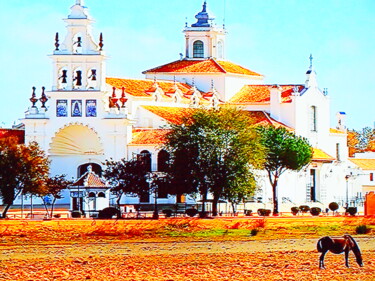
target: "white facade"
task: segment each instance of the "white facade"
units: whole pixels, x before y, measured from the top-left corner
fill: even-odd
[[[220,101],[238,105],[246,110],[265,112],[272,122],[278,122],[292,129],[296,134],[307,138],[312,146],[323,153],[321,157],[315,156],[311,165],[302,171],[285,173],[279,180],[279,201],[291,206],[313,201],[322,207],[345,196],[347,188],[345,177],[349,172],[348,160],[347,137],[343,122],[345,118],[340,117],[339,130],[329,128],[330,104],[329,97],[319,89],[315,73],[311,63],[305,84],[294,85],[285,102],[286,87],[275,85],[264,85],[263,76],[246,70],[237,72],[230,72],[217,63],[214,59],[225,61],[226,31],[209,23],[210,18],[206,11],[206,2],[201,13],[197,14],[198,23],[184,29],[186,41],[186,58],[180,62],[198,61],[200,60],[218,64],[219,73],[201,72],[146,71],[146,80],[125,79],[119,80],[106,80],[105,57],[102,35],[97,42],[91,37],[91,19],[86,8],[78,0],[66,20],[67,28],[65,39],[60,43],[58,35],[56,39],[56,49],[51,56],[53,67],[53,85],[51,90],[45,93],[47,100],[41,105],[38,100],[28,110],[24,119],[26,142],[37,141],[51,159],[51,174],[66,174],[70,178],[78,178],[82,173],[80,168],[90,163],[100,165],[107,159],[128,159],[145,150],[151,153],[152,171],[157,170],[157,157],[161,145],[132,143],[134,137],[133,128],[158,129],[168,123],[165,117],[151,112],[142,106],[149,106],[189,108],[198,105],[192,103],[192,99],[205,100],[206,106],[210,106],[209,94],[216,91]],[[270,92],[268,97],[265,101],[232,102],[244,88],[259,85]],[[260,173],[259,182],[260,189],[257,195],[266,203],[272,195],[268,179],[264,173]],[[123,200],[124,204],[139,204],[139,198],[130,197]],[[174,196],[158,200],[159,203],[175,203]],[[149,88],[142,88],[139,94],[129,85],[145,85]],[[166,92],[174,87],[180,89],[172,93]],[[191,86],[190,92],[179,90]],[[156,77],[157,81],[149,82]],[[128,87],[120,86],[120,82]],[[153,202],[152,195],[149,203]]]

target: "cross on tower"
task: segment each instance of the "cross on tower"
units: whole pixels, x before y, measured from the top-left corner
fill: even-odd
[[[84,4],[84,0],[76,0],[76,5],[78,5],[83,6]]]
[[[313,57],[311,53],[309,58],[310,60],[310,69],[312,69]]]

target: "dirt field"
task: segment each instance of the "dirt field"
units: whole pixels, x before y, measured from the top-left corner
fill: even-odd
[[[211,220],[181,219],[132,221],[102,221],[78,220],[34,221],[0,220],[0,280],[375,280],[375,241],[373,231],[364,235],[355,235],[355,226],[362,224],[368,225],[371,231],[375,224],[374,219],[354,218],[313,218],[304,218],[234,219],[215,219]],[[362,251],[365,266],[361,268],[355,263],[354,255],[350,254],[350,268],[345,268],[343,255],[334,255],[329,253],[326,257],[326,270],[319,270],[316,243],[323,231],[328,235],[336,235],[346,233],[352,234],[358,242]],[[259,231],[255,236],[250,236],[250,231],[255,228]]]

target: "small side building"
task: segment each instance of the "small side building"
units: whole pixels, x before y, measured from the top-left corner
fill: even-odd
[[[110,198],[110,194],[109,187],[106,182],[93,172],[91,164],[89,165],[86,172],[75,182],[69,187],[70,193],[70,211],[79,211],[87,217],[96,217],[99,211],[109,206]]]

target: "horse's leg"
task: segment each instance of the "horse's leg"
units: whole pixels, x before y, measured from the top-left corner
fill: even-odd
[[[350,268],[349,267],[349,261],[348,263],[349,256],[349,249],[347,249],[349,248],[345,249],[345,263],[346,267]]]
[[[320,257],[319,262],[319,268],[321,269],[325,269],[324,260],[325,256],[327,252],[328,251],[323,251]]]

